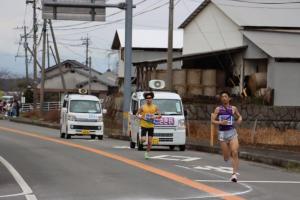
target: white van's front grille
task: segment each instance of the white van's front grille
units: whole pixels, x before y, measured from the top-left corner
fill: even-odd
[[[154,136],[157,137],[173,137],[173,133],[154,133]]]
[[[159,141],[162,142],[173,142],[173,138],[159,138]]]
[[[81,122],[97,122],[97,119],[93,119],[83,118],[77,118],[76,121]]]

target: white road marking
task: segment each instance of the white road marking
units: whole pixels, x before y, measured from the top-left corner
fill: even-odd
[[[112,148],[121,149],[130,149],[130,147],[128,146],[115,146]]]
[[[286,184],[300,184],[300,181],[250,181],[245,180],[241,181],[237,181],[240,183],[271,183]],[[229,180],[225,181],[227,180],[194,180],[197,182],[210,182],[219,183],[230,182]]]
[[[0,161],[8,170],[12,175],[21,188],[23,192],[23,193],[19,194],[21,195],[21,194],[25,195],[26,199],[29,200],[37,200],[36,196],[33,194],[32,190],[22,177],[12,165],[2,157],[0,155]]]
[[[157,156],[153,156],[149,158],[153,159],[157,159],[164,160],[174,161],[189,162],[198,160],[202,159],[199,157],[195,157],[181,156],[165,155],[161,155]]]
[[[237,184],[241,185],[246,188],[247,188],[247,190],[239,192],[229,192],[225,191],[229,194],[227,195],[220,195],[202,196],[191,198],[181,198],[185,200],[192,199],[196,199],[209,198],[222,197],[220,198],[227,196],[237,195],[241,195],[252,192],[253,190],[254,189],[250,186],[244,183],[242,183],[239,181],[238,180]],[[201,170],[193,168],[188,167],[186,166],[176,165],[174,166],[178,167],[195,172],[202,173],[207,175],[216,177],[221,178],[223,182],[226,182],[231,183],[231,181],[227,180],[222,176],[215,174],[209,172],[205,170]],[[197,181],[196,179],[195,181]]]
[[[195,169],[204,170],[208,170],[208,171],[210,170],[220,172],[231,174],[232,172],[232,167],[226,167],[220,166],[216,167],[207,165],[202,167],[200,166],[192,167]]]

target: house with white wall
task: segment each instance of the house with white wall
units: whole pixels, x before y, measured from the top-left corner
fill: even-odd
[[[258,3],[246,1],[204,0],[190,15],[180,26],[184,30],[183,49],[183,54],[181,58],[183,64],[183,68],[211,69],[215,69],[221,73],[216,78],[224,87],[239,88],[239,92],[242,92],[244,87],[250,87],[254,91],[262,88],[257,85],[262,84],[262,87],[271,89],[273,94],[273,104],[279,106],[300,106],[300,7],[293,3],[281,4],[270,4]],[[291,2],[287,0],[281,0],[281,2]],[[265,74],[265,77],[258,76]]]

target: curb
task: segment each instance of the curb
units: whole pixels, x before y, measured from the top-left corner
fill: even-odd
[[[20,123],[34,125],[44,127],[56,129],[60,129],[60,126],[57,124],[50,123],[38,121],[29,119],[21,118],[9,118],[9,121]]]

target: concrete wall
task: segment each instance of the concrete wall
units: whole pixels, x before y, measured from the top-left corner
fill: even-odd
[[[274,88],[274,105],[281,106],[300,106],[300,63],[282,62],[277,62],[273,59],[270,59],[268,67],[268,72],[267,76],[268,80],[268,87],[273,88]]]
[[[243,38],[242,34],[239,30],[239,27],[232,21],[222,12],[215,6],[211,2],[205,9],[201,11],[195,19],[189,24],[185,27],[184,32],[184,42],[183,55],[195,53],[207,52],[209,51],[241,46],[243,45]]]

